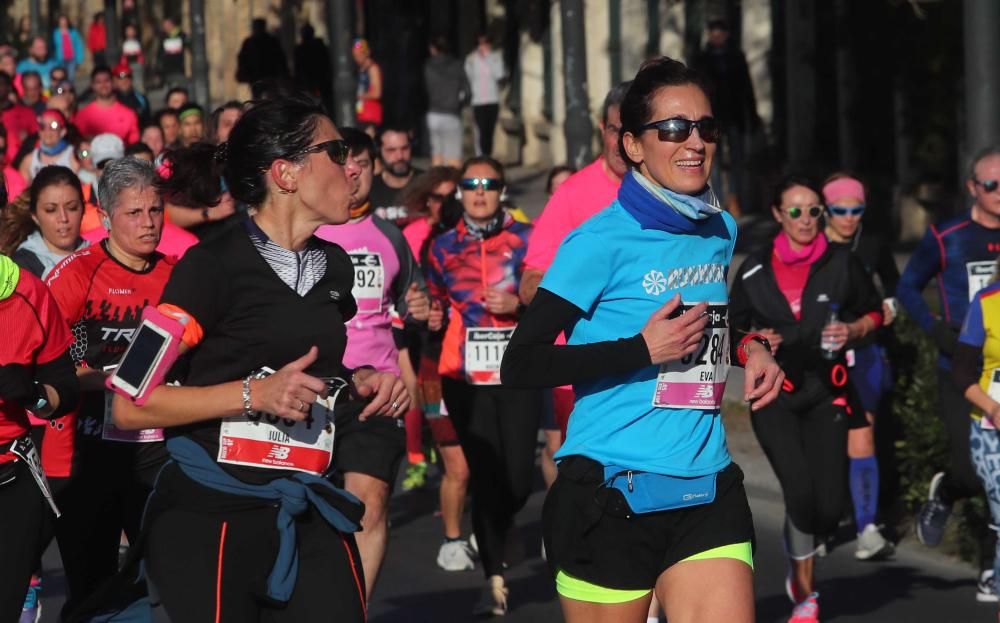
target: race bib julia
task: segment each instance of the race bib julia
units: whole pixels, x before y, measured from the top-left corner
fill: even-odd
[[[695,351],[679,360],[670,361],[660,366],[652,402],[654,407],[663,408],[713,410],[721,407],[730,363],[727,303],[710,303],[707,311],[708,321],[703,335]],[[686,303],[678,309],[684,314],[694,306]]]
[[[500,367],[504,352],[516,327],[504,327],[502,328],[467,328],[466,332],[465,353],[465,367],[467,379],[472,385],[500,385]]]
[[[279,469],[300,471],[321,475],[327,471],[332,460],[335,436],[333,407],[341,391],[346,391],[346,382],[334,379],[341,382],[331,385],[331,394],[325,399],[317,397],[304,420],[292,420],[261,412],[255,412],[223,419],[220,428],[218,462],[268,469]]]
[[[355,281],[352,289],[352,293],[357,302],[358,312],[372,314],[381,312],[384,289],[384,268],[380,253],[350,253],[354,271]]]

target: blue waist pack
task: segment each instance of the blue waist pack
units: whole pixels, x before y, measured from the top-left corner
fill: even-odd
[[[696,477],[681,477],[631,470],[616,465],[604,466],[604,488],[612,489],[620,493],[632,514],[641,514],[689,507],[712,503],[715,499],[717,473]]]

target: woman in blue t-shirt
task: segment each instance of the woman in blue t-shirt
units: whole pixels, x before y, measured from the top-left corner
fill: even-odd
[[[762,337],[749,336],[733,349],[728,341],[726,275],[735,243],[736,226],[707,185],[719,132],[700,76],[677,61],[659,57],[642,65],[622,103],[619,147],[630,168],[613,203],[567,236],[507,349],[501,373],[505,385],[551,387],[573,383],[576,400],[565,443],[556,456],[560,472],[547,497],[542,520],[546,550],[566,620],[644,621],[654,589],[670,620],[752,621],[754,616],[752,561],[754,530],[740,471],[728,454],[719,411],[732,352],[748,370],[744,395],[754,411],[773,401],[784,378]],[[558,334],[565,331],[567,345],[553,345]]]

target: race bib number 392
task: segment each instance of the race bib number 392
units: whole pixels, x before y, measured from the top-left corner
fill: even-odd
[[[652,403],[654,407],[663,408],[715,410],[721,406],[730,364],[727,303],[710,303],[707,311],[708,321],[703,335],[695,351],[680,359],[662,364],[658,375]],[[686,304],[679,308],[680,313],[687,313],[694,305]]]
[[[381,312],[384,290],[384,269],[380,253],[352,253],[350,256],[353,264],[355,280],[352,291],[358,307],[358,313],[372,314]]]

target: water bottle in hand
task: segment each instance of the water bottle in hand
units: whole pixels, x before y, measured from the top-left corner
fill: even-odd
[[[837,341],[822,334],[821,339],[820,347],[823,358],[827,360],[836,360],[841,346]],[[840,324],[838,316],[839,308],[839,304],[831,303],[829,309],[824,329],[828,328],[832,325]]]

